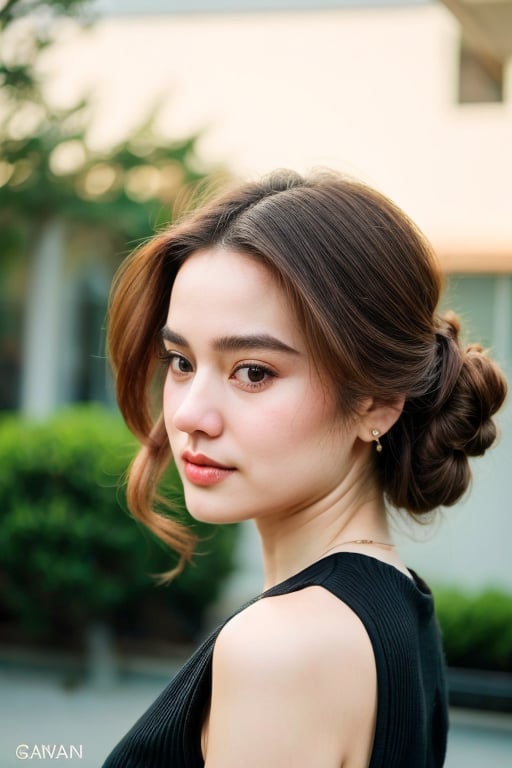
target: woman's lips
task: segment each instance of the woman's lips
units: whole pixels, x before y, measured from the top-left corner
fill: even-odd
[[[223,465],[208,457],[201,454],[192,454],[185,452],[182,457],[184,465],[184,469],[185,475],[189,481],[197,485],[204,486],[210,486],[218,483],[230,476],[236,469]]]

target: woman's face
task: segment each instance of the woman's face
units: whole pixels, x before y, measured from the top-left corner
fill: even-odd
[[[165,422],[174,459],[183,482],[187,507],[195,518],[210,522],[230,522],[274,516],[286,517],[335,496],[349,468],[356,438],[356,427],[341,420],[327,377],[317,372],[287,299],[268,270],[249,256],[219,248],[214,248],[192,254],[179,270],[172,291],[163,337],[168,366],[163,399]]]

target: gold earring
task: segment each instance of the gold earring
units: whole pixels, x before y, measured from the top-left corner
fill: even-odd
[[[376,452],[381,453],[383,449],[379,439],[380,431],[376,429],[372,429],[371,432],[372,436],[375,438],[376,446]]]

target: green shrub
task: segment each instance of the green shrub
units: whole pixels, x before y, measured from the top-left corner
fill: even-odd
[[[195,559],[169,587],[157,587],[151,575],[173,568],[177,558],[128,515],[120,480],[136,450],[135,442],[118,416],[98,406],[79,406],[62,411],[44,423],[31,423],[14,416],[3,417],[0,423],[0,610],[4,627],[13,625],[24,632],[24,637],[66,644],[77,642],[90,622],[107,620],[116,631],[141,635],[164,632],[167,639],[191,639],[200,628],[205,610],[217,596],[222,582],[232,569],[236,527],[199,525],[186,515],[186,523],[194,527],[201,540]],[[171,473],[167,481],[169,492],[182,498],[178,478]]]
[[[512,596],[502,591],[489,589],[474,596],[457,589],[439,588],[434,590],[437,614],[441,628],[448,666],[512,672]]]

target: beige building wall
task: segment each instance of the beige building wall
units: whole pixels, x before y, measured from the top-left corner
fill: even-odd
[[[459,26],[445,6],[436,3],[414,7],[265,14],[229,14],[102,19],[90,32],[69,39],[45,64],[51,76],[50,91],[54,98],[66,101],[89,89],[97,108],[91,140],[102,145],[121,137],[129,125],[136,124],[159,99],[163,102],[160,125],[171,137],[197,130],[205,131],[200,145],[206,158],[222,162],[243,175],[258,174],[279,165],[304,170],[317,165],[331,166],[363,178],[380,188],[401,204],[428,234],[451,269],[468,259],[472,269],[512,269],[512,131],[511,64],[507,72],[504,104],[457,105]]]

